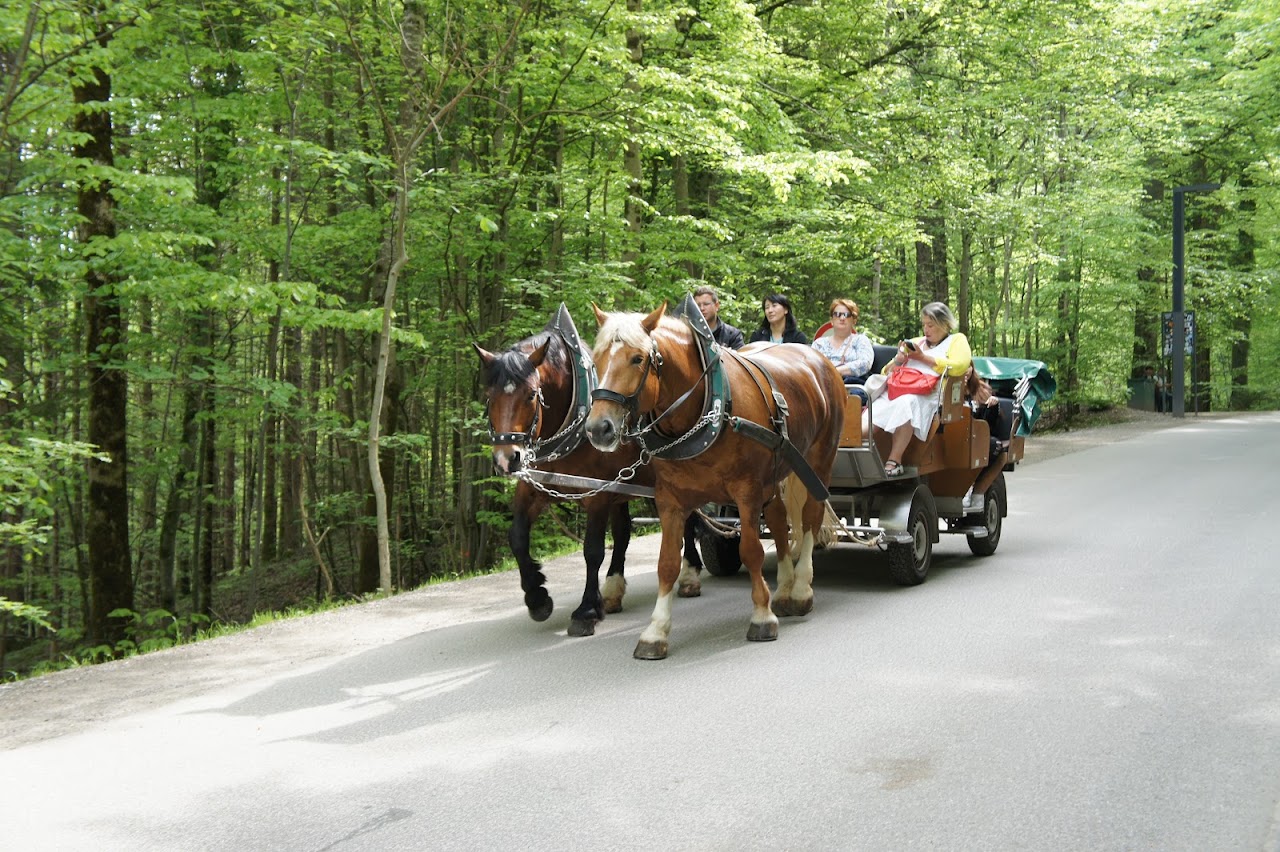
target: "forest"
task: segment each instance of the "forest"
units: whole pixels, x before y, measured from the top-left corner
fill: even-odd
[[[473,341],[495,352],[540,329],[563,301],[588,341],[594,337],[593,302],[608,310],[649,310],[707,283],[720,291],[723,319],[750,331],[760,323],[762,296],[784,292],[811,335],[835,296],[853,297],[870,336],[891,342],[916,329],[922,303],[950,303],[977,353],[1044,360],[1057,379],[1059,417],[1127,403],[1130,380],[1148,366],[1167,371],[1160,316],[1171,309],[1173,189],[1208,186],[1185,196],[1185,307],[1196,314],[1196,347],[1184,361],[1190,411],[1280,408],[1280,57],[1280,0],[226,0],[33,0],[0,7],[0,678],[148,650],[300,602],[356,599],[499,566],[505,556],[510,484],[492,476]],[[543,535],[573,534],[579,520],[566,508]]]

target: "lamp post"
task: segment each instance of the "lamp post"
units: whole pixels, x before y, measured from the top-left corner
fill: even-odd
[[[1221,183],[1204,183],[1174,188],[1173,193],[1173,276],[1171,348],[1172,415],[1180,418],[1185,416],[1185,316],[1184,293],[1185,272],[1184,263],[1184,246],[1185,194],[1189,192],[1210,192],[1221,188]]]

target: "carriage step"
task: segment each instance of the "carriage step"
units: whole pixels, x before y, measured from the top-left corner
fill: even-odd
[[[970,535],[976,538],[985,538],[988,534],[988,528],[984,525],[975,525],[971,524],[959,525],[948,525],[941,531],[948,534],[961,534]]]

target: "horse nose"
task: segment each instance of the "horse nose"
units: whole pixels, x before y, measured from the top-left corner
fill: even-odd
[[[611,448],[616,442],[615,426],[610,419],[602,417],[587,423],[586,430],[591,443],[599,449]]]
[[[494,449],[493,456],[495,471],[501,475],[512,475],[521,469],[521,452],[517,449]]]

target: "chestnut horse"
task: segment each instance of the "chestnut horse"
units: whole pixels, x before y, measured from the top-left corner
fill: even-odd
[[[842,428],[846,389],[830,361],[807,345],[751,345],[737,352],[701,342],[694,326],[699,319],[680,306],[688,322],[668,317],[665,303],[650,314],[608,314],[595,307],[599,328],[592,356],[600,379],[585,426],[590,442],[604,452],[617,452],[629,437],[653,449],[657,506],[662,527],[657,599],[649,625],[642,633],[633,655],[641,660],[667,657],[673,592],[680,569],[680,528],[690,511],[708,502],[736,504],[741,521],[740,558],[750,571],[753,607],[747,640],[766,641],[778,638],[778,615],[804,615],[812,609],[812,550],[824,518],[826,492]],[[810,483],[798,524],[799,559],[793,563],[787,533],[787,510],[783,500],[772,499],[790,472],[788,487],[804,488],[800,478]],[[763,510],[778,553],[777,593],[773,600],[761,572],[765,556],[757,524]],[[724,404],[694,404],[711,398],[714,388],[727,386]],[[697,453],[685,449],[686,444],[698,444]]]
[[[590,391],[595,388],[595,372],[564,305],[543,332],[518,342],[506,352],[495,354],[473,344],[484,366],[486,404],[495,470],[502,475],[518,475],[531,461],[539,470],[614,481],[621,469],[638,461],[638,451],[612,455],[601,454],[584,439],[581,429]],[[569,499],[580,499],[587,517],[583,551],[587,569],[582,601],[572,615],[568,633],[572,636],[593,636],[595,624],[607,613],[620,612],[625,591],[625,556],[631,534],[629,502],[634,496],[604,491],[586,497],[583,488],[570,489],[573,493],[545,489],[522,477],[515,487],[509,542],[518,565],[526,606],[533,621],[545,621],[553,611],[553,601],[546,589],[540,563],[530,555],[530,529],[549,504]],[[695,545],[696,527],[692,519],[686,524],[685,553],[680,582],[680,596],[693,597],[700,594],[699,572],[703,566]],[[606,525],[612,530],[614,547],[603,592],[599,583],[599,570],[604,558]],[[652,471],[641,466],[631,483],[652,487]]]

